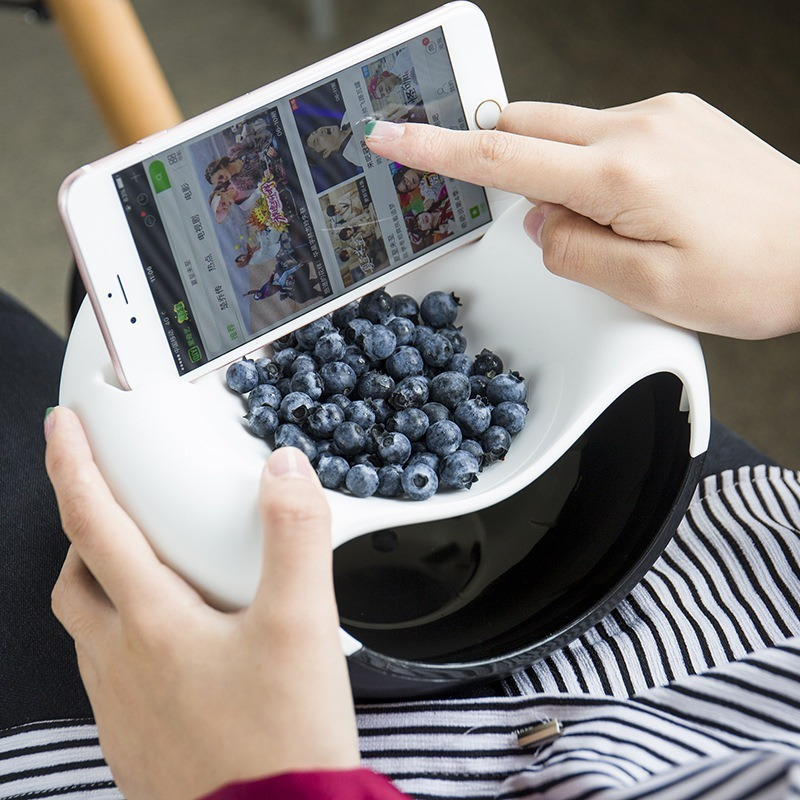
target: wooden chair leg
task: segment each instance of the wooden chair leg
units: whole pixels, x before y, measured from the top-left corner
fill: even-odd
[[[128,0],[48,0],[48,8],[59,28],[116,144],[121,147],[181,122],[182,114],[136,14]]]

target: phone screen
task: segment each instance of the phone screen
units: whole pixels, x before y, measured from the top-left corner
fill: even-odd
[[[467,123],[441,27],[404,44],[113,175],[115,184],[179,374],[184,374],[361,283],[384,280],[391,270],[491,220],[483,188],[405,167],[374,155],[364,143],[363,124],[370,117],[466,129]]]

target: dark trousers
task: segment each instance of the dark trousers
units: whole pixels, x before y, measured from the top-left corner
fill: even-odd
[[[27,722],[91,716],[91,710],[78,675],[73,644],[50,611],[50,592],[58,576],[68,545],[59,523],[55,499],[44,469],[43,417],[47,407],[58,403],[58,386],[65,342],[14,301],[0,292],[0,425],[3,431],[0,453],[0,730]],[[724,426],[714,424],[704,473],[711,474],[733,467],[772,462]],[[75,294],[76,303],[82,298],[80,292]]]
[[[43,416],[47,407],[56,405],[64,342],[16,302],[0,292],[0,421],[3,431],[0,453],[0,729],[32,721],[91,716],[91,710],[77,672],[73,642],[50,612],[50,594],[69,545],[60,527],[55,499],[44,468]]]

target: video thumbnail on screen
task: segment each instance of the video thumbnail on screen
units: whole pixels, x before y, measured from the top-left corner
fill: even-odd
[[[254,333],[272,325],[300,310],[307,304],[330,295],[331,291],[293,160],[277,109],[270,108],[189,146],[192,159],[208,190],[208,201],[224,261],[236,293],[239,308],[250,331]]]

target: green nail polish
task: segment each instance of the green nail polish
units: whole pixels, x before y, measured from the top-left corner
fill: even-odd
[[[45,410],[44,419],[44,435],[45,441],[48,441],[52,432],[55,421],[55,418],[51,415],[55,407],[49,407]]]
[[[406,125],[378,119],[371,119],[364,124],[365,138],[373,142],[394,140],[403,135]]]

